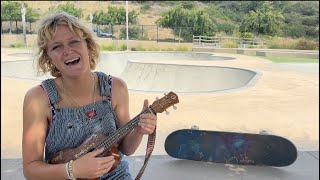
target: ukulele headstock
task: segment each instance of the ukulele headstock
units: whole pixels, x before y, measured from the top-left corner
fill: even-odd
[[[172,106],[176,109],[175,104],[179,103],[179,100],[177,95],[173,92],[169,92],[168,94],[164,94],[166,95],[160,99],[158,99],[154,102],[153,103],[150,107],[155,113],[163,113],[161,112],[166,111],[166,109]]]

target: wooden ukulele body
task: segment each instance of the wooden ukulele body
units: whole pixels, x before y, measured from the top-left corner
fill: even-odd
[[[54,154],[52,159],[48,162],[51,164],[57,164],[66,163],[70,161],[71,160],[75,160],[92,151],[97,147],[104,141],[108,138],[108,137],[101,133],[97,133],[92,135],[82,143],[79,147],[70,149],[65,149],[58,152]],[[113,145],[110,149],[105,149],[104,152],[97,156],[98,157],[114,156],[115,162],[109,172],[112,171],[119,165],[120,161],[120,157],[119,152],[117,148],[117,145]]]

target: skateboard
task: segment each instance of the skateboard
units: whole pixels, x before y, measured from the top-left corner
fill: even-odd
[[[191,129],[183,129],[175,131],[168,135],[165,141],[165,150],[168,155],[174,158],[199,161],[218,163],[242,165],[265,166],[272,166],[279,167],[288,166],[296,160],[297,156],[297,150],[294,144],[287,139],[276,135],[240,133],[233,132],[211,131]]]

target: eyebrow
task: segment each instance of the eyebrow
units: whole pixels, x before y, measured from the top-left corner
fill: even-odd
[[[49,46],[53,46],[57,44],[61,44],[61,41],[57,41],[55,42],[54,42],[50,45],[48,43],[48,49],[49,47]],[[80,39],[82,39],[75,36],[74,36],[67,39],[69,42],[69,40],[73,40],[75,38]]]

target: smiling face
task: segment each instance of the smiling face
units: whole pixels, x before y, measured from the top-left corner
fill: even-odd
[[[70,31],[69,27],[66,25],[58,25],[52,38],[48,42],[46,50],[47,54],[50,59],[52,64],[59,70],[62,75],[73,76],[78,76],[85,72],[90,71],[89,53],[86,41],[82,39],[76,34]]]

